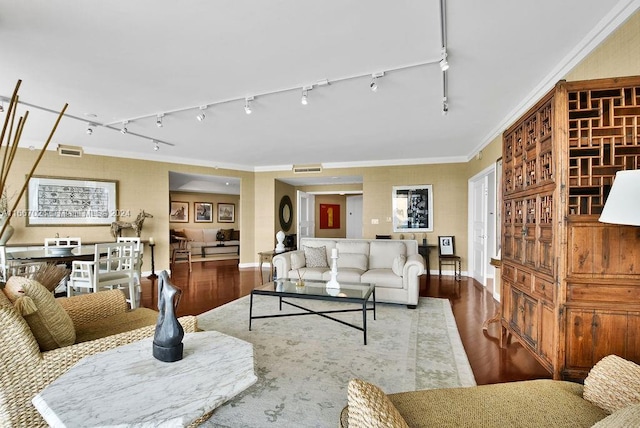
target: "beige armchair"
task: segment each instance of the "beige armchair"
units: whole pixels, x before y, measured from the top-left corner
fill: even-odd
[[[15,309],[4,293],[0,292],[0,426],[47,426],[31,402],[33,397],[83,357],[145,338],[154,335],[157,312],[143,308],[129,311],[125,296],[121,290],[113,290],[72,297],[57,299],[72,319],[76,333],[76,344],[48,351],[42,352],[26,321]],[[179,318],[185,332],[197,332],[197,324],[195,316]]]

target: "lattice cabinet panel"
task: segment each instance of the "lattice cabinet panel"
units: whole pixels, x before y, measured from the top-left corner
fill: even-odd
[[[569,214],[575,215],[590,214],[600,214],[617,171],[640,168],[640,86],[568,91],[569,107]]]

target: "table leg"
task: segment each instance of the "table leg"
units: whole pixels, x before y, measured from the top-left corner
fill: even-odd
[[[253,293],[251,293],[250,296],[250,310],[249,327],[249,331],[251,331],[252,321],[252,316],[253,298]]]
[[[365,300],[363,303],[363,329],[364,341],[364,345],[367,345],[367,319],[366,321],[367,315],[366,317],[367,309],[367,303]]]

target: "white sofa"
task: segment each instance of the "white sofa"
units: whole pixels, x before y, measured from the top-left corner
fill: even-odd
[[[302,238],[298,250],[276,255],[273,259],[277,277],[297,279],[299,274],[306,280],[319,280],[326,281],[330,280],[331,255],[334,248],[338,249],[338,281],[362,283],[374,283],[376,287],[376,301],[404,304],[413,307],[417,306],[419,295],[419,276],[424,273],[424,259],[418,252],[418,243],[414,240],[339,239],[311,238]],[[325,247],[326,267],[310,267],[307,262],[312,250],[305,255],[305,247]]]
[[[226,255],[231,255],[235,256],[239,255],[239,248],[240,244],[239,235],[239,230],[230,229],[208,228],[177,228],[171,230],[172,237],[181,237],[186,238],[188,242],[188,246],[191,250],[192,256]],[[227,239],[223,240],[224,247],[217,246],[220,242],[215,238],[219,230],[227,231]],[[172,242],[172,246],[178,245]]]

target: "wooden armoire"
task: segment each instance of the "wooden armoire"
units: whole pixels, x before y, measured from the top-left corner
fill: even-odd
[[[607,354],[615,354],[640,363],[640,227],[605,224],[598,221],[617,170],[640,169],[640,76],[570,82],[561,81],[545,97],[503,133],[502,252],[502,289],[501,320],[504,337],[515,338],[527,349],[558,379],[583,380],[593,365]]]

